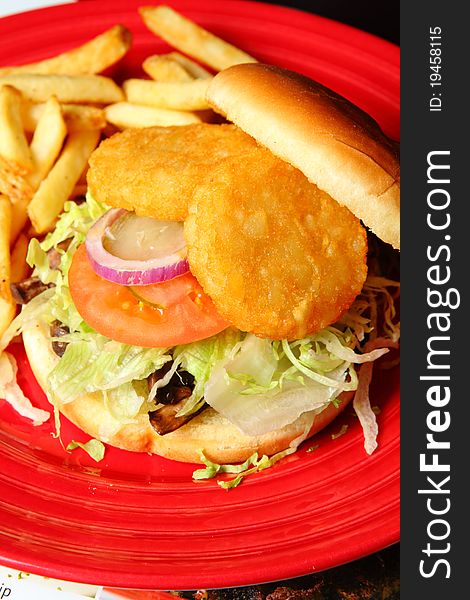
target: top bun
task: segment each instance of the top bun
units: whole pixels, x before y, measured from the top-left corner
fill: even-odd
[[[267,65],[253,63],[233,66],[217,74],[209,86],[206,99],[215,110],[237,125],[276,155],[302,171],[310,181],[326,192],[339,203],[347,207],[382,240],[399,249],[400,245],[400,170],[397,144],[386,137],[376,122],[359,108],[327,88],[297,73]]]

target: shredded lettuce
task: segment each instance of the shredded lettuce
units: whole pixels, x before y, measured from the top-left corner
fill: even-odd
[[[34,425],[40,425],[49,419],[50,415],[47,411],[34,407],[28,398],[26,398],[16,380],[17,370],[17,364],[15,359],[9,352],[0,353],[0,397],[5,399],[20,415],[32,420]]]
[[[68,451],[72,451],[77,448],[81,448],[92,458],[97,462],[101,461],[104,457],[105,452],[105,448],[104,444],[100,441],[95,439],[91,439],[84,443],[77,441],[73,440],[67,445],[66,450]]]
[[[216,335],[200,341],[176,347],[173,352],[173,359],[178,362],[182,369],[192,374],[195,379],[195,386],[191,395],[180,410],[177,416],[185,416],[198,411],[205,401],[204,397],[206,385],[216,364],[223,360],[233,352],[243,338],[244,334],[236,329],[229,328]]]
[[[151,373],[160,368],[171,358],[164,348],[145,348],[118,343],[96,333],[84,336],[79,334],[74,341],[73,334],[60,338],[69,342],[64,354],[50,374],[48,380],[50,394],[62,403],[70,402],[86,392],[106,391],[106,401],[112,413],[121,420],[126,421],[135,417],[146,403],[148,398],[147,384],[138,386],[139,381],[145,380]]]
[[[395,298],[399,293],[400,283],[396,281],[371,273],[368,276],[361,292],[347,311],[338,322],[337,326],[347,327],[354,334],[358,348],[368,335],[370,340],[380,336],[396,342],[400,339],[400,321],[395,322],[396,316]],[[394,290],[393,295],[390,290]]]
[[[194,480],[211,479],[224,474],[236,474],[235,478],[218,480],[217,483],[220,487],[227,490],[236,487],[249,475],[271,467],[284,457],[295,452],[298,446],[291,446],[285,450],[281,451],[270,457],[263,455],[259,459],[257,452],[253,453],[243,464],[218,464],[211,461],[206,457],[203,450],[200,450],[200,460],[205,465],[205,469],[199,469],[194,471],[192,476]]]
[[[323,410],[331,402],[336,402],[339,395],[344,391],[356,390],[357,378],[354,364],[371,361],[389,350],[374,350],[367,354],[359,355],[348,346],[351,340],[350,332],[332,328],[330,332],[320,332],[302,340],[289,343],[285,340],[280,344],[248,334],[226,358],[215,365],[205,387],[205,401],[234,424],[247,435],[256,436],[281,428],[293,422],[303,413]]]
[[[32,323],[37,321],[45,312],[48,306],[48,303],[53,296],[55,292],[54,288],[49,288],[31,300],[23,309],[19,315],[14,319],[6,330],[0,340],[0,353],[8,346],[11,341]]]
[[[362,367],[359,376],[359,383],[357,391],[353,400],[353,407],[358,417],[364,432],[364,448],[368,455],[372,454],[377,447],[377,440],[378,428],[375,414],[372,410],[369,398],[369,388],[372,377],[373,368],[373,364],[369,363]]]
[[[115,419],[123,423],[131,423],[136,421],[136,416],[142,412],[146,413],[155,407],[155,402],[148,400],[148,386],[146,380],[136,380],[127,382],[109,390],[103,390],[105,400],[105,404],[112,415]]]
[[[193,472],[193,479],[199,480],[204,479],[212,478],[216,475],[224,473],[239,474],[247,470],[251,465],[255,465],[258,461],[258,453],[256,452],[247,459],[244,463],[238,464],[218,464],[211,461],[206,457],[202,448],[199,452],[201,462],[206,465],[204,469],[199,469]]]

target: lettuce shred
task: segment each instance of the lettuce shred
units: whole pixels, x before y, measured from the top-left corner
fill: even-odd
[[[67,445],[66,450],[70,452],[78,448],[80,448],[86,452],[91,458],[97,462],[100,462],[104,457],[105,452],[105,448],[104,444],[100,441],[93,438],[84,443],[77,441],[73,440]]]
[[[205,465],[204,469],[195,470],[192,475],[193,479],[197,481],[207,479],[211,479],[220,475],[229,474],[237,474],[233,478],[217,480],[217,484],[223,489],[228,490],[238,486],[243,480],[247,476],[271,467],[284,457],[295,452],[298,447],[290,447],[285,450],[281,451],[270,457],[263,455],[259,458],[257,452],[253,453],[243,464],[218,464],[211,461],[206,457],[203,450],[199,452],[201,462]]]
[[[26,398],[16,380],[17,368],[17,364],[15,359],[9,352],[4,352],[0,354],[0,397],[5,399],[20,415],[32,420],[34,425],[40,425],[49,419],[50,415],[47,411],[34,407],[28,398]]]

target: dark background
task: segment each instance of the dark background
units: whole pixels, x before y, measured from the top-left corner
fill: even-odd
[[[290,1],[286,0],[280,1],[270,0],[270,4],[278,4],[307,11],[342,22],[384,38],[396,44],[400,41],[400,21],[399,17],[400,11],[400,4],[398,0],[297,0]]]

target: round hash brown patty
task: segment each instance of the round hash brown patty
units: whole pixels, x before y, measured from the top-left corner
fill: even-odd
[[[367,246],[366,233],[359,220],[348,210],[308,181],[302,173],[260,146],[242,156],[228,159],[221,164],[195,189],[185,226],[185,233],[191,270],[213,301],[220,314],[241,330],[274,339],[298,339],[319,330],[336,321],[349,306],[362,288],[367,273],[366,260]]]
[[[134,211],[138,214],[162,220],[184,220],[187,215],[188,200],[199,183],[206,178],[217,164],[228,157],[242,156],[256,146],[256,141],[234,125],[214,125],[201,123],[186,126],[158,127],[125,130],[102,142],[90,159],[90,166],[87,177],[88,187],[95,199],[111,206]]]

